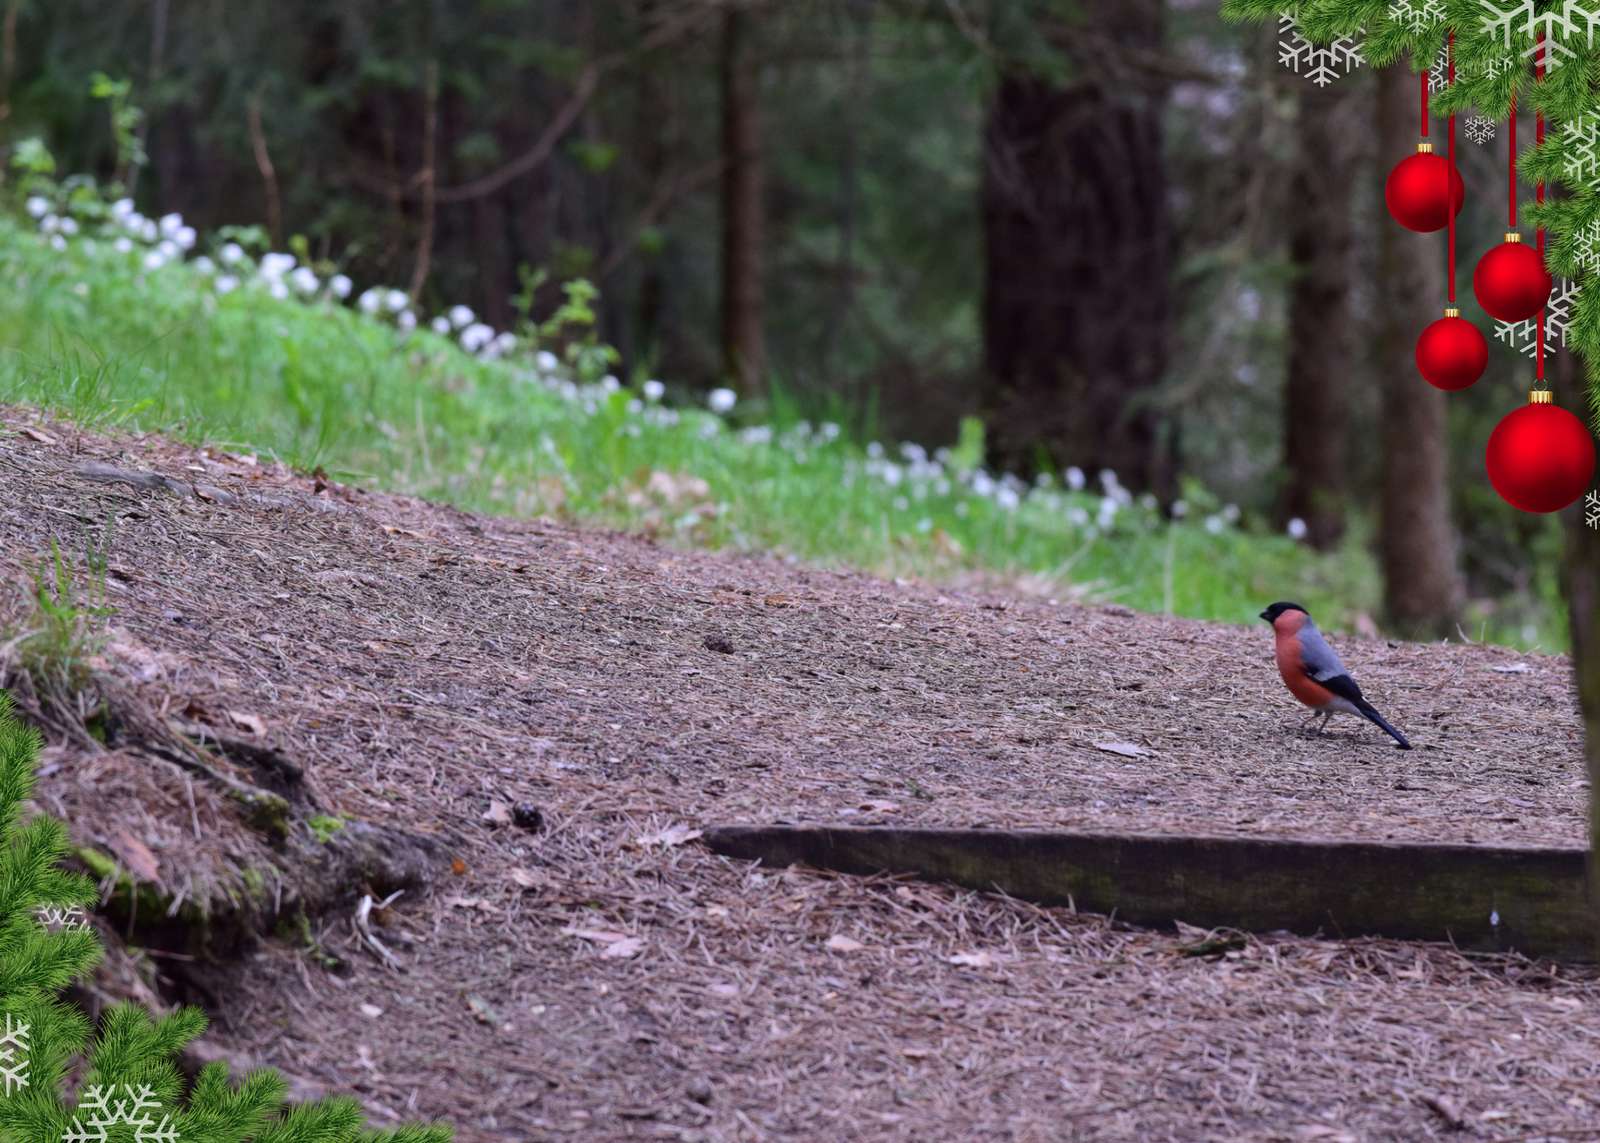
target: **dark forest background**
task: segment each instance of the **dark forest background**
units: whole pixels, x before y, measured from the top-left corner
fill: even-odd
[[[131,176],[141,210],[178,211],[202,230],[259,223],[280,250],[297,235],[364,285],[399,285],[431,313],[462,302],[504,329],[531,274],[542,272],[533,307],[547,310],[574,276],[600,285],[600,335],[621,350],[623,371],[693,387],[735,384],[746,412],[778,398],[835,414],[869,435],[947,444],[966,414],[984,417],[991,465],[1025,474],[1074,464],[1171,501],[1187,476],[1277,527],[1300,517],[1313,544],[1373,543],[1385,570],[1388,628],[1404,635],[1455,635],[1468,600],[1512,623],[1558,608],[1559,525],[1505,508],[1482,474],[1481,446],[1498,417],[1523,400],[1532,363],[1497,343],[1485,379],[1447,400],[1417,376],[1414,337],[1444,306],[1444,238],[1401,232],[1382,207],[1383,176],[1417,144],[1417,80],[1401,66],[1318,87],[1278,64],[1275,27],[1224,25],[1210,0],[409,0],[1,0],[0,130],[43,134],[65,170],[114,175],[118,154],[105,105],[89,93],[94,72],[130,81],[149,163]],[[1501,233],[1504,127],[1493,144],[1457,143],[1470,196],[1460,232],[1462,312],[1491,329],[1470,298],[1470,265]]]

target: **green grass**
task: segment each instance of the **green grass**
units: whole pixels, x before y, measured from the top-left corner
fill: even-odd
[[[740,428],[686,403],[653,406],[626,387],[609,393],[594,385],[566,395],[540,379],[531,361],[485,363],[429,331],[402,336],[391,326],[339,304],[276,300],[249,286],[219,297],[207,277],[180,263],[145,275],[136,252],[117,255],[103,240],[91,255],[80,240],[59,252],[10,221],[0,221],[0,347],[0,402],[36,405],[94,427],[158,430],[188,441],[263,452],[306,470],[320,465],[334,477],[504,515],[551,514],[654,533],[677,544],[781,552],[815,564],[944,581],[978,572],[1054,597],[1120,602],[1137,609],[1249,623],[1264,604],[1280,597],[1301,601],[1335,630],[1377,610],[1380,580],[1360,534],[1333,555],[1320,556],[1283,535],[1209,519],[1219,506],[1192,487],[1187,517],[1173,525],[1136,503],[1121,506],[1108,527],[1096,527],[1099,490],[1019,489],[980,494],[950,468],[908,465],[897,449],[875,458],[857,444],[781,412],[773,425]]]

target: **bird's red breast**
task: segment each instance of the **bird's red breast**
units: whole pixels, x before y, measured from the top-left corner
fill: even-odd
[[[1275,657],[1280,674],[1291,693],[1301,702],[1311,708],[1321,708],[1337,696],[1309,676],[1304,669],[1304,661],[1299,638],[1300,629],[1308,617],[1302,611],[1288,610],[1279,615],[1273,622],[1275,637]]]

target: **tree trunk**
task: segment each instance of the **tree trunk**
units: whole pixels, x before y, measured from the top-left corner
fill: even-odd
[[[1562,513],[1565,537],[1561,583],[1568,608],[1574,675],[1584,726],[1590,812],[1590,889],[1595,896],[1596,916],[1600,919],[1600,778],[1600,530],[1588,522],[1600,512],[1600,504],[1583,498]],[[1583,370],[1572,351],[1557,351],[1546,364],[1556,402],[1583,418],[1593,429],[1594,421],[1585,390]]]
[[[981,207],[986,248],[984,309],[985,411],[992,439],[991,460],[1000,468],[1030,473],[1042,458],[1054,466],[1114,471],[1125,485],[1171,495],[1174,479],[1172,452],[1160,412],[1150,400],[1168,365],[1172,246],[1161,120],[1166,91],[1158,81],[1107,72],[1113,64],[1066,28],[1058,38],[1070,61],[1072,79],[1064,85],[1036,75],[1014,73],[1002,77],[985,125]],[[1080,18],[1102,30],[1100,40],[1159,49],[1164,23],[1160,0],[1093,0]]]
[[[1356,107],[1352,84],[1315,88],[1299,81],[1294,88],[1298,99],[1297,150],[1291,182],[1289,232],[1290,259],[1295,276],[1289,299],[1289,345],[1284,405],[1286,482],[1281,498],[1281,518],[1300,518],[1306,525],[1309,542],[1323,550],[1334,545],[1345,531],[1345,498],[1348,482],[1345,447],[1354,344],[1350,291],[1354,267],[1352,206],[1356,182],[1355,147],[1361,137],[1351,111]]]
[[[1415,365],[1415,338],[1430,322],[1441,316],[1445,292],[1437,285],[1443,265],[1439,236],[1415,234],[1393,223],[1384,210],[1380,214],[1373,362],[1381,390],[1382,483],[1379,534],[1387,626],[1398,634],[1418,639],[1454,634],[1465,592],[1458,568],[1458,539],[1451,520],[1447,396],[1423,380]],[[1376,80],[1378,159],[1381,169],[1413,150],[1417,137],[1415,77],[1403,66],[1380,70]],[[1458,266],[1458,295],[1465,277]]]
[[[765,355],[763,324],[763,181],[757,74],[753,41],[755,14],[731,5],[724,15],[721,58],[723,176],[722,331],[725,376],[744,394],[758,394],[764,389]]]

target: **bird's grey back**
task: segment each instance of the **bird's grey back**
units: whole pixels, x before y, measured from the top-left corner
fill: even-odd
[[[1340,659],[1323,637],[1308,615],[1299,631],[1303,665],[1312,678],[1320,682],[1348,673]]]

